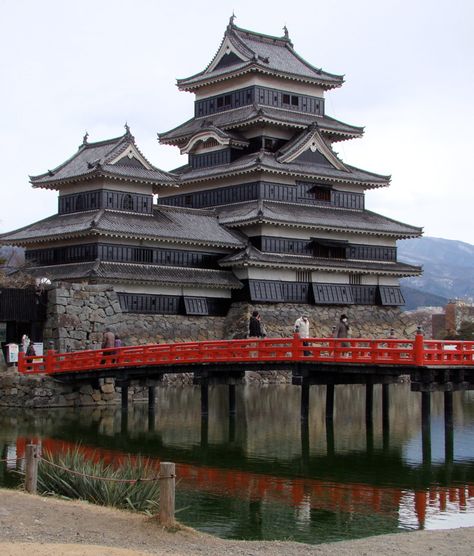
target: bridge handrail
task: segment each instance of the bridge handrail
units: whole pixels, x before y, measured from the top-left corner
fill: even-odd
[[[474,341],[451,341],[427,340],[420,334],[416,334],[415,339],[371,338],[301,338],[297,335],[290,338],[254,338],[231,340],[215,340],[184,342],[147,344],[94,350],[84,350],[73,352],[57,352],[49,349],[44,356],[26,356],[23,352],[19,354],[18,371],[23,374],[53,374],[99,370],[110,368],[119,368],[149,366],[160,366],[167,367],[182,364],[230,363],[249,362],[308,362],[412,366],[447,366],[458,365],[469,366],[474,365]]]

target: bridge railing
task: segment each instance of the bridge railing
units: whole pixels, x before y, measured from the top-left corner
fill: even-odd
[[[345,339],[323,338],[276,338],[204,341],[161,344],[152,344],[114,348],[61,353],[49,350],[44,356],[27,356],[20,354],[18,368],[22,374],[51,374],[88,371],[119,367],[162,366],[171,372],[173,366],[183,364],[258,362],[292,362],[299,361],[329,363],[344,363],[406,366],[451,366],[456,365],[469,366],[474,365],[474,342],[426,340],[422,335],[416,335],[415,339],[367,339],[359,338]]]

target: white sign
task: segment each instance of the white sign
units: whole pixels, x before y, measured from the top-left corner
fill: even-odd
[[[10,343],[11,344],[7,344],[6,349],[7,347],[7,362],[10,363],[16,363],[18,362],[18,358],[19,348],[18,344]]]

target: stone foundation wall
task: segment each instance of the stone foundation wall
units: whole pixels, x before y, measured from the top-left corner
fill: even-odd
[[[353,337],[362,337],[366,338],[387,337],[393,328],[395,337],[404,338],[413,337],[418,325],[428,324],[415,313],[403,313],[399,308],[356,305],[347,307],[317,306],[294,304],[265,304],[233,303],[226,317],[187,316],[181,315],[156,315],[123,313],[113,286],[72,284],[62,284],[48,292],[48,318],[44,332],[45,344],[59,351],[100,348],[104,331],[109,328],[120,336],[125,345],[134,345],[158,342],[187,341],[236,338],[243,338],[247,336],[249,318],[253,310],[259,310],[269,337],[287,337],[292,335],[294,321],[305,312],[308,316],[311,324],[310,332],[313,337],[330,337],[342,313],[348,314]],[[425,335],[431,338],[431,329],[425,326]]]
[[[95,389],[89,384],[63,384],[49,377],[33,376],[27,376],[19,374],[16,369],[10,369],[0,374],[0,407],[16,407],[29,408],[99,406],[116,405],[121,403],[121,388],[116,386],[113,378],[100,379]],[[129,401],[134,402],[148,400],[148,389],[132,382],[128,389]]]

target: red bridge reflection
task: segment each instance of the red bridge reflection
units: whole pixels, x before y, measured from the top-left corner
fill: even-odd
[[[180,463],[176,463],[176,470],[179,481],[179,488],[252,501],[272,501],[293,507],[359,514],[380,514],[397,518],[403,504],[405,510],[413,510],[419,529],[424,527],[427,511],[436,511],[445,512],[449,504],[455,506],[454,511],[466,511],[470,498],[474,504],[474,485],[470,484],[450,487],[435,486],[414,492],[412,496],[407,498],[407,491],[401,488],[381,487],[359,483],[338,484],[322,480],[300,478],[283,478],[270,475]],[[121,452],[74,444],[70,442],[46,438],[20,438],[16,442],[17,459],[24,457],[26,443],[34,443],[40,445],[42,453],[64,454],[69,451],[77,450],[91,461],[102,461],[107,464],[118,466],[126,460],[134,461],[138,457]],[[156,458],[146,458],[153,466],[154,462],[158,472],[160,460]],[[407,508],[407,500],[412,504],[412,508]]]

